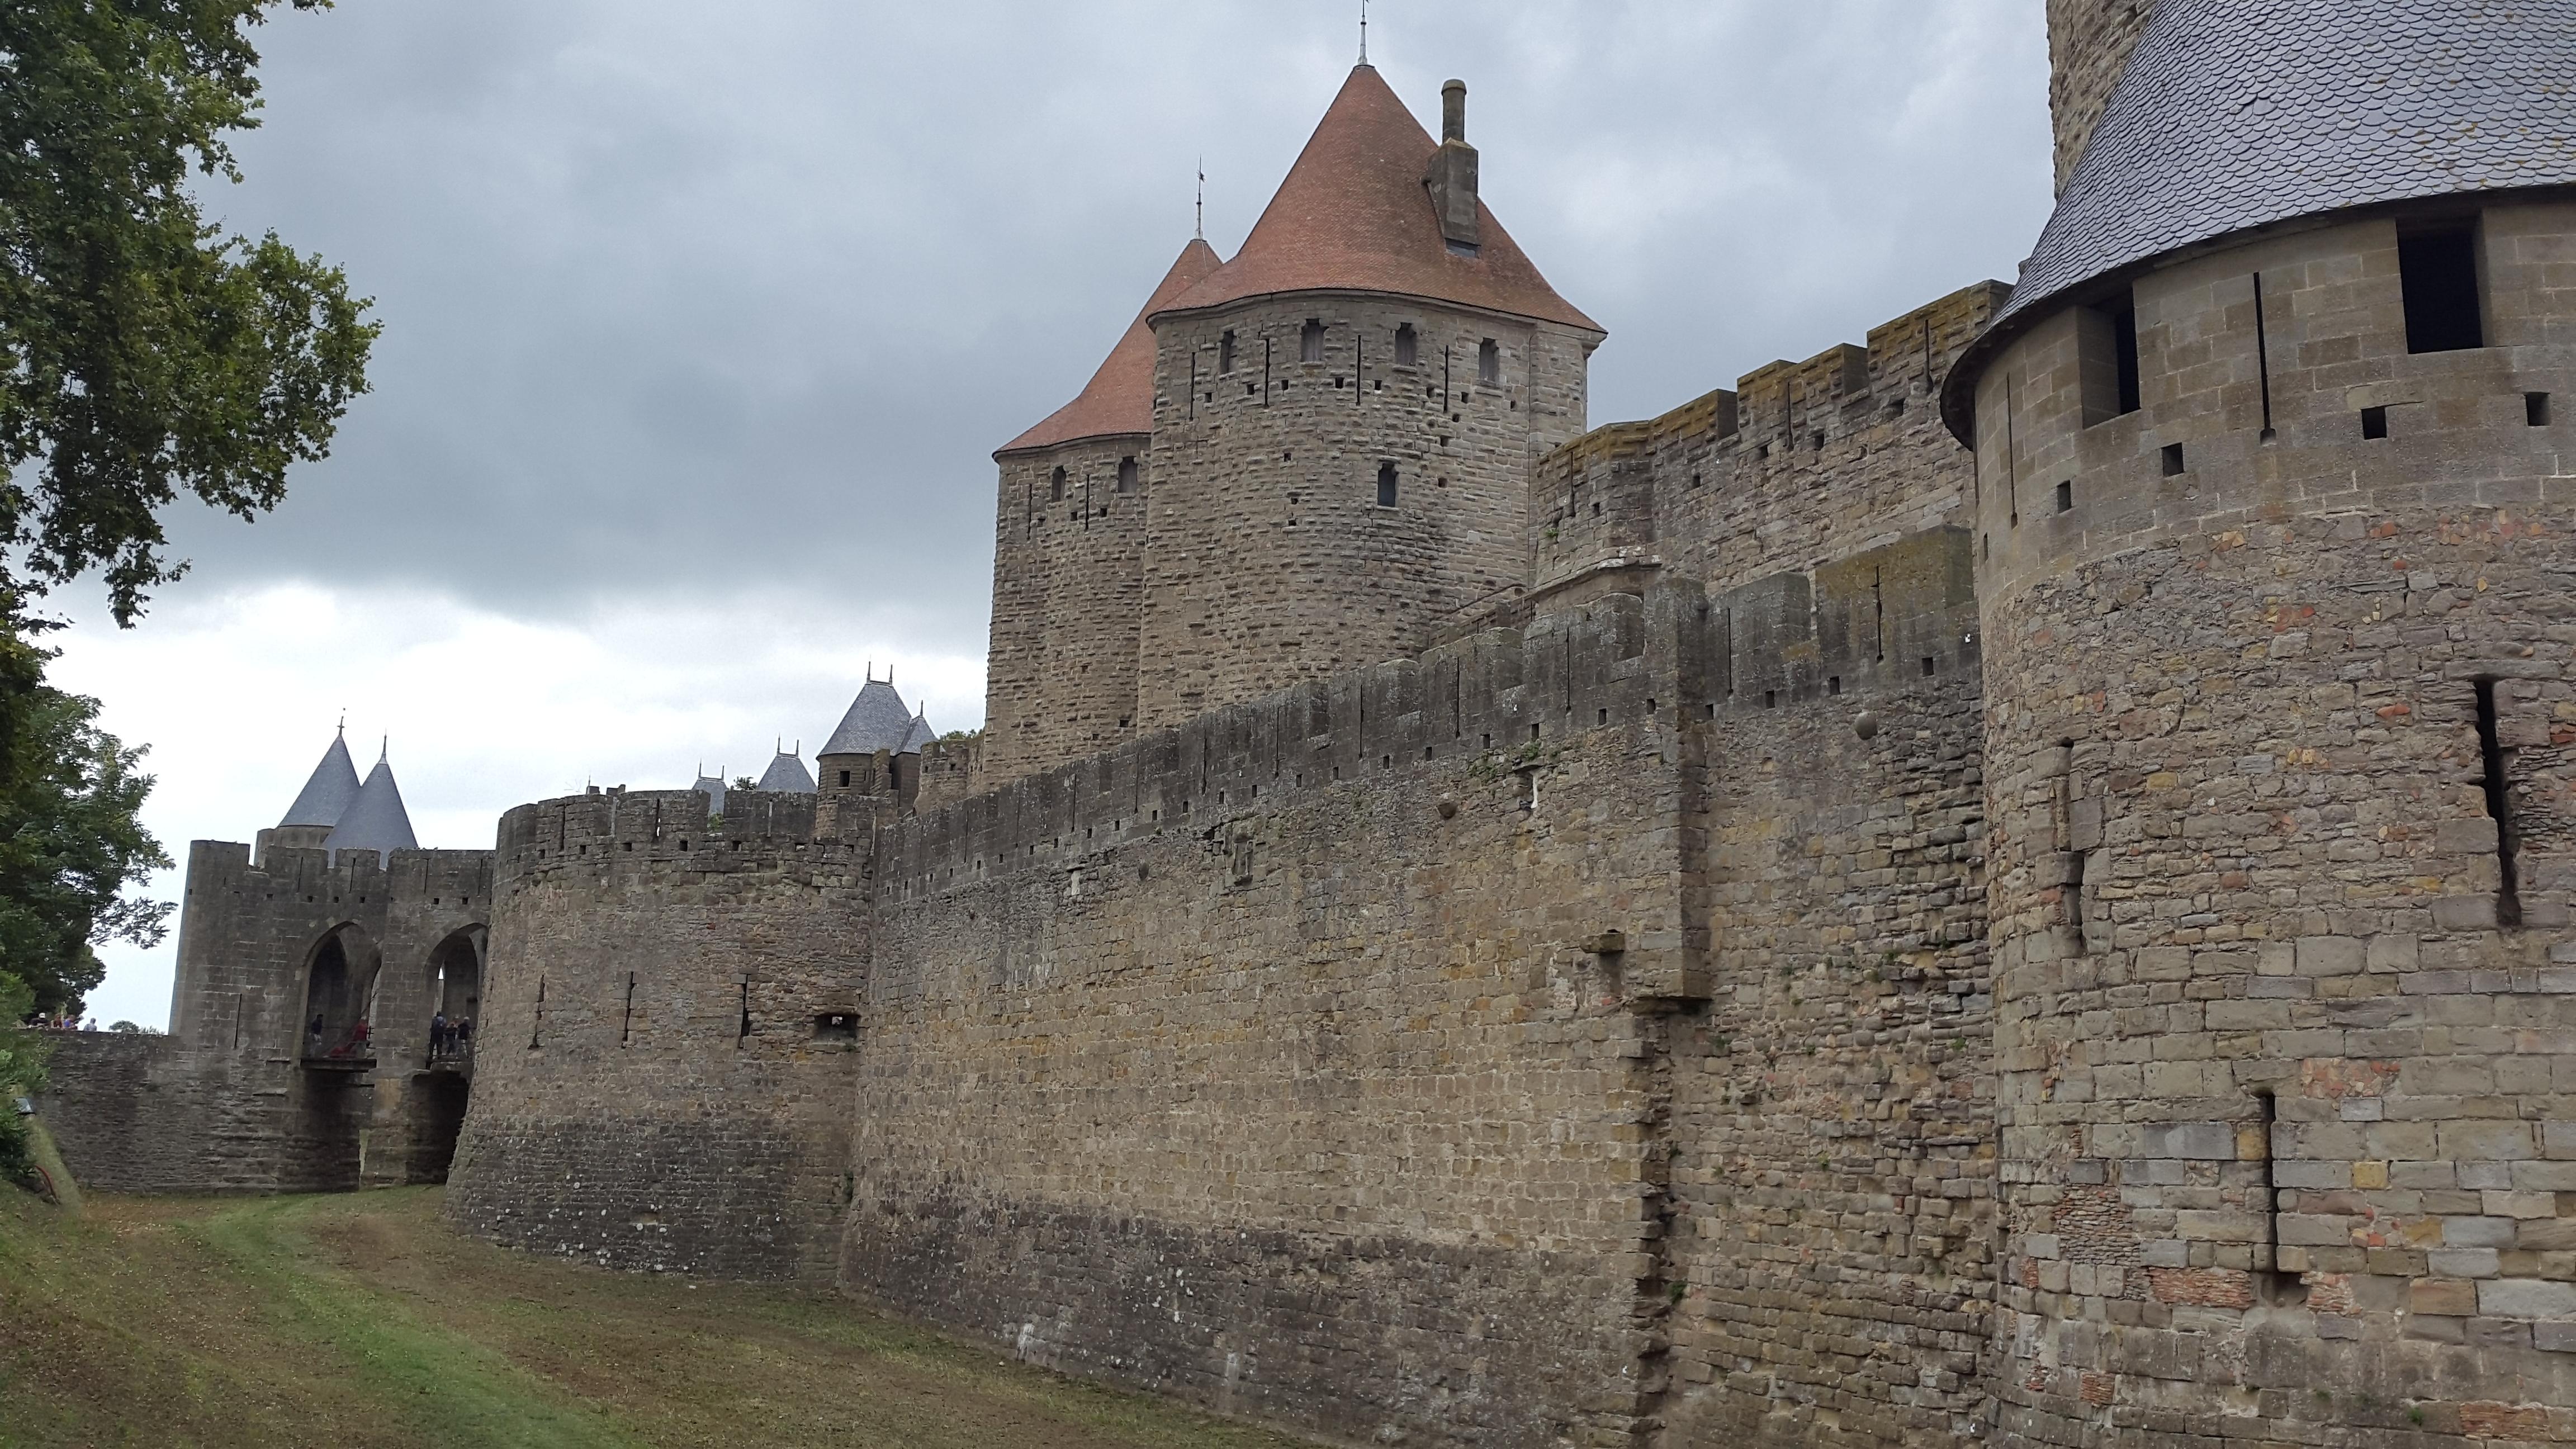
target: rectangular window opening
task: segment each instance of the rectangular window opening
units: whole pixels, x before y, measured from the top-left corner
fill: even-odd
[[[814,1018],[813,1035],[816,1040],[854,1043],[858,1036],[858,1018],[855,1013],[839,1012],[820,1013]]]
[[[1937,659],[1933,656],[1923,656],[1920,661],[1921,674],[1925,677],[1933,677],[1937,672]]]
[[[2161,467],[2163,476],[2171,477],[2180,475],[2186,471],[2184,447],[2181,443],[2166,444],[2161,451]]]
[[[1842,682],[1839,676],[1833,676],[1828,679],[1828,696],[1839,696],[1842,692]]]
[[[1398,491],[1398,478],[1396,466],[1392,461],[1383,461],[1380,466],[1377,475],[1377,506],[1391,509],[1397,505]]]
[[[2138,411],[2141,399],[2138,342],[2134,304],[2124,295],[2115,304],[2078,311],[2078,379],[2082,421],[2087,427]]]
[[[2056,510],[2061,513],[2071,511],[2074,505],[2071,480],[2060,482],[2056,487]]]
[[[2365,440],[2385,439],[2389,436],[2388,425],[2388,409],[2383,406],[2363,408],[2360,414],[2362,435]]]
[[[2408,352],[2417,354],[2483,348],[2482,301],[2474,223],[2400,235],[2398,249]]]
[[[2496,907],[2497,925],[2508,928],[2521,926],[2523,915],[2518,886],[2517,843],[2507,760],[2501,740],[2497,680],[2487,679],[2476,681],[2476,708],[2486,805],[2496,832],[2496,849],[2499,877]]]
[[[1236,357],[1236,334],[1229,329],[1223,333],[1220,339],[1218,370],[1219,374],[1229,374],[1234,370]]]
[[[1131,456],[1120,459],[1116,477],[1116,491],[1121,494],[1132,494],[1136,489],[1139,478],[1139,466],[1136,458]]]
[[[2550,424],[2550,406],[2551,394],[2544,392],[2525,393],[2526,423],[2532,427],[2544,427]]]
[[[1302,326],[1300,340],[1300,360],[1304,363],[1319,363],[1323,361],[1325,329],[1324,324],[1318,319],[1310,319]]]
[[[1417,365],[1418,351],[1418,339],[1415,329],[1410,323],[1400,324],[1395,333],[1394,358],[1396,365],[1409,367]]]

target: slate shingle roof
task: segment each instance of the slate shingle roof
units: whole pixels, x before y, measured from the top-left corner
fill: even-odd
[[[757,789],[770,792],[817,794],[814,779],[797,755],[781,751],[776,755],[757,783]]]
[[[1954,433],[1969,439],[1977,366],[2061,297],[2113,274],[2183,248],[2293,218],[2435,196],[2576,184],[2576,2],[2546,0],[2160,0],[2006,307],[1953,370],[1943,406]]]
[[[818,759],[825,756],[872,754],[881,750],[903,753],[914,722],[913,712],[905,705],[890,681],[868,680],[818,754]]]
[[[310,826],[335,827],[360,792],[361,785],[345,743],[344,734],[335,739],[284,816],[278,822],[279,827]]]
[[[396,850],[417,849],[416,837],[389,763],[380,757],[323,844],[334,860],[339,852],[352,849],[373,850],[385,856]]]
[[[1186,246],[1110,354],[1076,398],[999,449],[994,456],[1044,449],[1088,438],[1151,433],[1153,423],[1153,375],[1156,347],[1147,319],[1187,289],[1219,268],[1220,260],[1205,240],[1195,239]]]
[[[1374,69],[1364,63],[1354,69],[1236,256],[1159,311],[1196,311],[1268,294],[1324,290],[1379,292],[1451,302],[1600,332],[1600,326],[1558,295],[1480,201],[1478,255],[1466,258],[1450,253],[1423,182],[1437,145]]]

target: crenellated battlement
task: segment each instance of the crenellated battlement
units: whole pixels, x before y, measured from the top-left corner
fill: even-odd
[[[192,840],[186,878],[189,895],[226,892],[259,897],[298,896],[317,902],[330,897],[356,903],[398,895],[423,899],[488,894],[494,852],[479,850],[397,850],[387,858],[372,850],[342,850],[336,859],[323,849],[270,846],[254,860],[252,846],[239,842]]]
[[[883,889],[899,899],[1072,858],[1173,828],[1206,828],[1295,792],[1322,789],[1436,761],[1485,756],[1506,763],[1523,751],[1609,726],[1695,720],[1811,699],[1897,691],[1974,672],[1978,656],[1972,562],[1965,530],[1940,528],[1810,573],[1784,574],[1711,597],[1687,579],[1666,580],[1647,595],[1615,594],[1539,616],[1523,628],[1490,628],[1405,659],[1272,694],[944,807],[896,819],[879,839],[876,860]]]
[[[875,802],[857,798],[748,791],[728,791],[724,815],[710,814],[708,796],[695,790],[640,791],[594,789],[590,793],[521,805],[503,815],[495,853],[497,882],[505,889],[539,878],[586,872],[622,876],[661,872],[732,873],[798,866],[845,878],[865,875],[868,835],[876,820]]]
[[[1533,470],[1529,518],[1532,587],[1522,613],[1607,592],[1638,590],[1644,573],[1672,567],[1722,589],[1787,570],[1805,570],[1944,522],[1967,503],[1972,476],[1969,454],[1940,426],[1934,401],[1946,370],[2002,302],[2007,289],[1992,281],[1960,290],[1871,329],[1867,346],[1838,345],[1803,362],[1776,361],[1741,377],[1735,390],[1714,391],[1650,420],[1604,426],[1542,457]]]

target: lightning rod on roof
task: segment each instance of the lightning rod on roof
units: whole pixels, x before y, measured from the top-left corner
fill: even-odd
[[[1204,241],[1204,185],[1206,178],[1204,170],[1204,158],[1202,153],[1197,162],[1197,187],[1195,233],[1197,239]]]
[[[1368,23],[1367,16],[1368,0],[1360,0],[1360,35],[1359,64],[1364,65],[1368,64],[1367,38]]]

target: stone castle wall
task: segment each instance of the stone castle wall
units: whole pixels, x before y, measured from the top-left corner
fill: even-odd
[[[2520,1443],[2564,1437],[2576,1413],[2576,1096],[2570,1097],[2576,744],[2566,427],[2548,405],[2576,385],[2562,281],[2576,257],[2576,206],[2491,206],[2482,217],[2485,348],[2409,354],[2393,219],[2326,225],[2171,265],[2136,279],[2141,408],[2105,406],[2106,323],[2079,308],[2042,320],[1995,358],[1979,388],[1981,593],[1989,698],[1991,863],[2006,1231],[1994,1375],[2002,1444],[2162,1445],[2233,1434],[2254,1413],[2304,1445]]]
[[[617,1266],[750,1277],[830,1276],[835,1220],[848,1197],[848,1102],[869,933],[868,810],[827,808],[819,830],[816,797],[730,792],[721,824],[711,823],[704,794],[676,791],[596,793],[519,807],[503,818],[496,859],[490,983],[477,1063],[477,1098],[450,1174],[447,1213],[466,1228],[503,1242]]]
[[[1133,735],[1137,708],[1138,634],[1142,612],[1142,560],[1152,463],[1147,436],[1097,439],[1001,457],[984,751],[978,765],[1001,780],[1108,748]],[[1131,491],[1120,492],[1122,465],[1131,462],[1135,473]]]
[[[1868,347],[1840,346],[1800,364],[1776,362],[1744,377],[1735,391],[1716,391],[1652,420],[1601,428],[1539,460],[1531,483],[1530,576],[1542,600],[1637,588],[1643,572],[1661,567],[1725,590],[1790,569],[1809,569],[1957,519],[1970,503],[1974,460],[1940,422],[1937,391],[1952,362],[2001,304],[2007,290],[1990,281],[1959,291],[1870,330]]]
[[[1423,302],[1329,292],[1272,299],[1157,321],[1156,483],[1146,542],[1138,728],[1165,728],[1302,680],[1316,680],[1420,652],[1447,622],[1526,583],[1522,540],[1532,462],[1585,429],[1585,359],[1598,334]],[[1322,361],[1299,361],[1308,322],[1323,324]],[[1489,338],[1499,351],[1497,382],[1479,379],[1480,354]],[[1415,361],[1395,362],[1400,326],[1414,328]],[[1396,504],[1379,507],[1379,473],[1395,468]],[[1227,334],[1233,337],[1233,368],[1224,367]]]
[[[2047,15],[2051,62],[2050,103],[2053,121],[2056,186],[2062,192],[2071,176],[2152,11],[2154,0],[2047,0]]]
[[[64,1038],[55,1083],[40,1105],[68,1163],[85,1184],[118,1192],[267,1192],[328,1190],[435,1179],[442,1140],[415,1100],[425,1086],[435,955],[450,938],[479,929],[491,904],[491,856],[473,851],[398,851],[382,866],[375,851],[347,851],[334,863],[320,850],[272,847],[256,866],[243,844],[200,841],[190,847],[169,1038]],[[348,927],[377,954],[374,1073],[304,1067],[308,968],[325,936]]]

